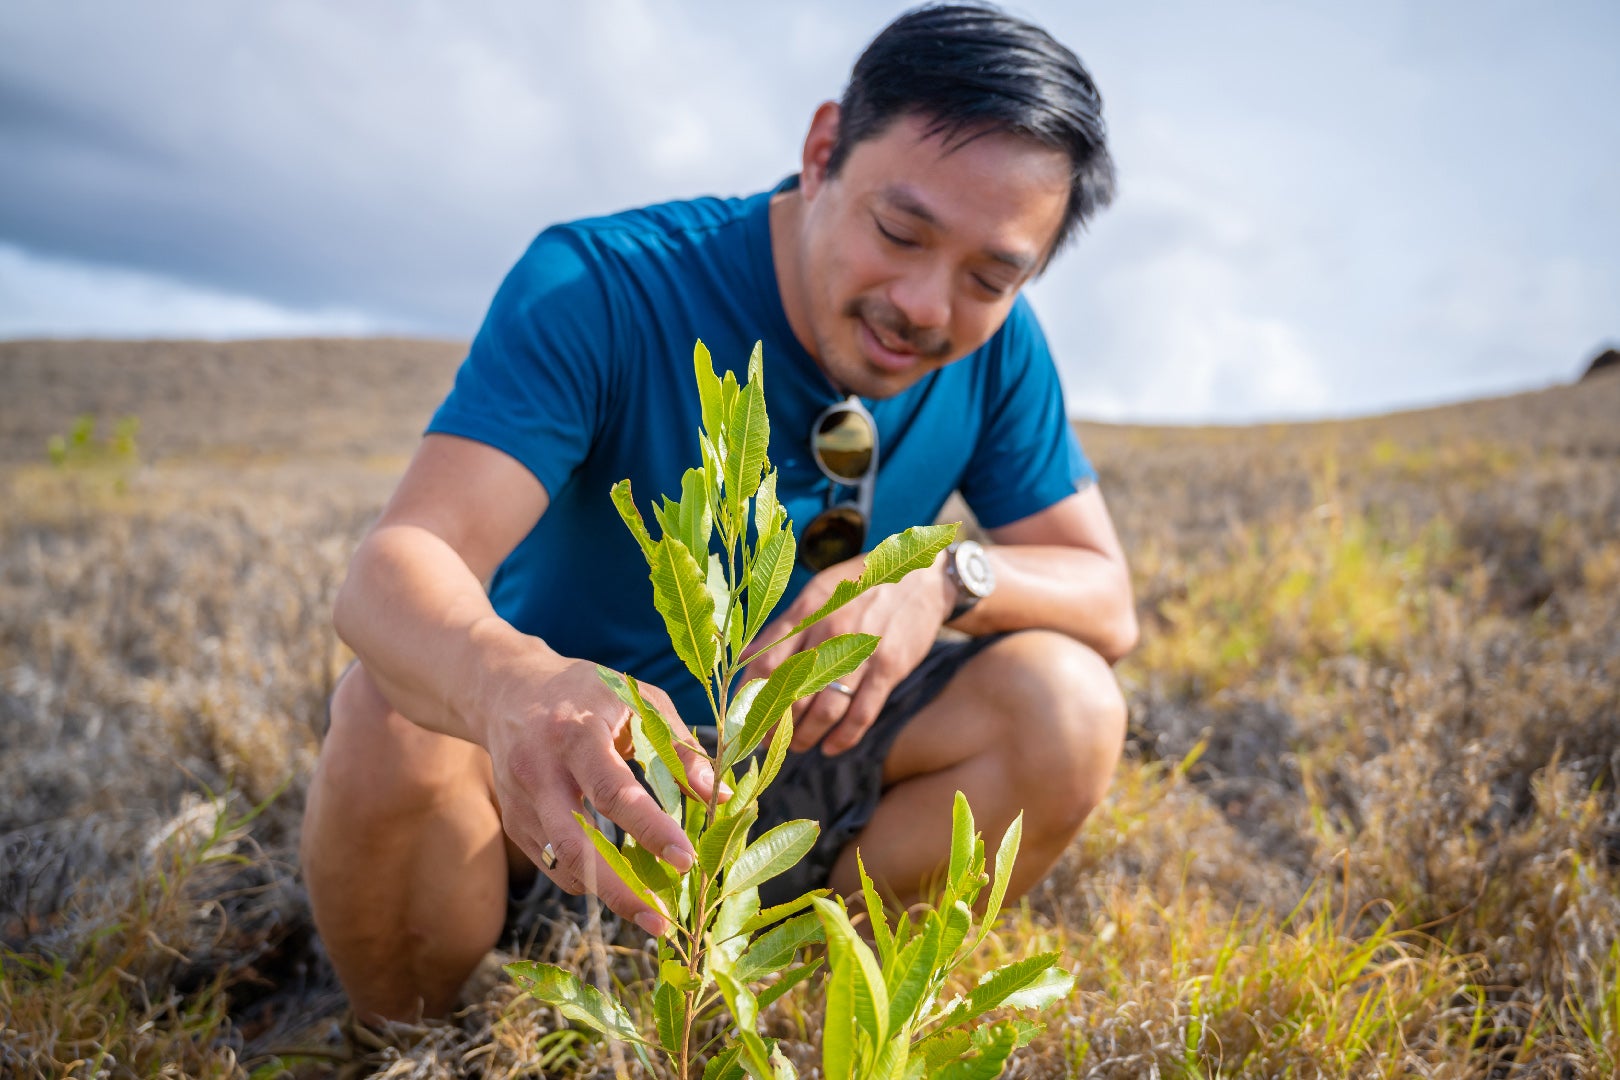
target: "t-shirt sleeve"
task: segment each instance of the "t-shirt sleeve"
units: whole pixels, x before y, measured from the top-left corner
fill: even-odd
[[[582,239],[570,230],[555,227],[541,234],[508,274],[495,297],[450,392],[429,423],[427,432],[463,436],[499,449],[527,466],[553,499],[587,455],[599,431],[613,385],[609,361],[614,354],[614,327],[606,284]]]
[[[995,529],[1045,509],[1095,481],[1096,473],[1081,447],[1066,414],[1061,385],[1045,336],[1028,302],[1021,296],[992,344],[983,381],[984,418],[978,443],[960,482],[960,491],[982,526]]]

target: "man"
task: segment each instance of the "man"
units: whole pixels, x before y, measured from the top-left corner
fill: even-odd
[[[697,460],[698,401],[689,357],[700,336],[721,364],[742,370],[753,341],[762,339],[778,488],[810,551],[842,561],[796,574],[797,597],[759,640],[769,641],[861,567],[861,546],[935,517],[952,489],[962,491],[996,546],[958,548],[897,584],[877,588],[749,669],[761,676],[794,649],[854,630],[882,635],[881,647],[853,676],[800,707],[790,762],[762,808],[765,815],[819,817],[824,834],[791,887],[855,890],[854,850],[891,894],[912,900],[947,859],[952,793],[963,790],[991,841],[1023,810],[1024,840],[1010,892],[1026,892],[1057,859],[1105,791],[1122,744],[1126,710],[1110,667],[1137,635],[1126,565],[1100,492],[1067,424],[1053,362],[1020,290],[1113,191],[1097,92],[1076,58],[1039,29],[982,6],[919,8],[890,25],[858,60],[842,102],[822,104],[811,121],[798,176],[755,198],[671,204],[548,229],[511,272],[397,492],[357,552],[336,606],[335,625],[359,658],[332,698],[332,724],[310,792],[302,855],[318,926],[359,1017],[370,1020],[442,1014],[500,933],[511,887],[539,872],[567,892],[595,891],[610,909],[656,935],[668,925],[612,875],[573,822],[582,799],[682,870],[694,859],[683,830],[659,809],[614,748],[628,712],[596,677],[597,662],[637,675],[663,713],[692,726],[714,722],[701,693],[668,648],[638,548],[610,506],[609,485],[628,476],[643,507]],[[838,457],[845,421],[877,443]],[[965,643],[935,645],[945,624],[970,636]],[[713,776],[692,777],[705,797]]]

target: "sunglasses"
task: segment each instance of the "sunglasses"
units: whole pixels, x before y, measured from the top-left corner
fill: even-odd
[[[817,467],[836,485],[857,488],[855,502],[830,505],[807,524],[801,532],[798,547],[800,563],[815,572],[858,555],[863,549],[871,515],[878,461],[876,423],[857,395],[853,395],[821,412],[810,431],[810,448]]]

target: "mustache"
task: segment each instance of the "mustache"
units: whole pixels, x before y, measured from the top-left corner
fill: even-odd
[[[895,306],[875,297],[857,297],[846,305],[843,314],[848,317],[859,318],[884,331],[888,337],[898,339],[926,360],[942,360],[951,354],[951,343],[947,335],[940,330],[920,330]]]

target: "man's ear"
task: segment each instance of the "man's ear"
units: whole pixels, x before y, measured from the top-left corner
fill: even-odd
[[[813,200],[827,181],[827,166],[838,137],[841,113],[837,102],[828,101],[822,103],[815,112],[803,146],[800,181],[801,192],[806,201]]]

